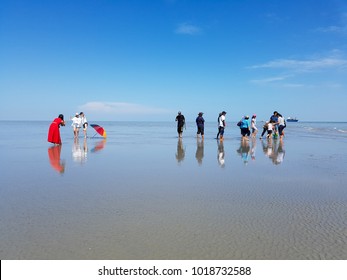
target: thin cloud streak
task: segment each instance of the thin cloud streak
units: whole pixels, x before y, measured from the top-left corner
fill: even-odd
[[[261,79],[255,79],[250,81],[253,83],[260,84],[264,84],[276,82],[285,80],[290,77],[292,76],[286,75],[288,76],[273,77]]]
[[[327,27],[322,27],[317,29],[318,32],[327,33],[334,33],[338,34],[347,35],[347,26],[329,26]]]
[[[175,33],[177,34],[190,35],[196,35],[201,33],[201,29],[199,27],[186,23],[182,23],[175,29]]]
[[[332,68],[343,68],[347,66],[347,60],[343,59],[335,58],[321,58],[323,59],[311,60],[299,60],[283,59],[279,59],[271,61],[270,62],[258,65],[254,65],[249,67],[250,69],[273,68],[277,68],[293,70],[298,71],[311,71]]]

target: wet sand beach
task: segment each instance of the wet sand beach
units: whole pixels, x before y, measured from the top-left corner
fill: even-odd
[[[1,154],[0,259],[92,259],[237,259],[266,260],[347,259],[347,148],[347,123],[301,123],[287,124],[285,140],[255,139],[245,143],[241,142],[238,128],[234,125],[226,128],[224,142],[219,142],[214,138],[218,130],[214,123],[207,123],[205,140],[196,139],[194,123],[188,124],[182,140],[178,139],[174,122],[153,123],[119,122],[98,122],[106,129],[108,136],[107,140],[97,137],[84,139],[81,134],[78,141],[74,141],[71,126],[61,127],[63,146],[54,147],[46,141],[49,122],[10,122],[0,121],[0,128],[4,132],[0,141]],[[89,128],[89,137],[94,135],[93,129]]]

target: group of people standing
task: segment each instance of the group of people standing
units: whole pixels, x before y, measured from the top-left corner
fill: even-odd
[[[284,128],[286,127],[286,123],[285,119],[281,114],[276,111],[275,110],[272,116],[271,116],[269,120],[265,122],[262,133],[260,139],[262,139],[266,132],[267,134],[267,138],[269,139],[273,137],[280,137],[280,139],[283,139],[284,135]],[[249,116],[245,116],[239,121],[237,125],[239,126],[241,131],[242,139],[247,141],[249,136],[252,135],[253,138],[255,138],[258,131],[258,129],[256,125],[256,116],[254,113],[251,120],[249,120]]]
[[[74,134],[74,138],[78,138],[79,136],[79,131],[82,127],[85,139],[87,137],[87,133],[88,123],[86,118],[83,112],[79,112],[81,113],[76,113],[74,117],[71,118],[72,122],[72,125]]]
[[[60,145],[62,144],[60,134],[60,126],[65,126],[64,114],[60,114],[57,118],[54,119],[49,128],[48,135],[48,139],[47,137],[48,142],[52,143],[56,145]],[[79,137],[79,131],[82,127],[85,139],[87,137],[87,133],[88,123],[86,118],[83,112],[79,112],[81,113],[76,113],[74,117],[71,117],[72,125],[75,140]]]
[[[224,111],[219,114],[218,121],[218,130],[217,139],[223,140],[224,138],[224,129],[226,125],[225,118],[226,112]],[[199,112],[197,117],[195,121],[197,126],[197,137],[201,136],[202,139],[204,139],[204,125],[205,121],[203,117],[203,112]],[[183,114],[179,111],[177,116],[176,117],[178,137],[182,139],[183,129],[186,125],[185,124],[185,118]]]
[[[268,121],[264,124],[262,133],[260,139],[262,139],[266,132],[267,134],[267,138],[271,138],[273,136],[277,137],[279,134],[280,139],[283,139],[284,133],[284,128],[286,127],[286,123],[285,119],[281,114],[276,111],[275,110],[273,114],[270,118],[269,121]]]
[[[261,139],[267,131],[267,138],[279,135],[281,140],[284,135],[284,128],[286,127],[286,123],[284,118],[279,112],[275,111],[268,121],[264,124],[262,133],[260,139]],[[244,116],[237,124],[240,128],[242,139],[244,141],[249,141],[248,137],[256,138],[258,132],[256,116],[257,115],[253,114],[251,120],[248,115]],[[222,141],[224,140],[224,130],[226,126],[226,112],[222,110],[218,117],[218,132],[216,138]],[[179,111],[176,117],[178,137],[182,139],[183,129],[185,126],[185,118],[183,114]],[[199,112],[197,119],[196,117],[197,133],[197,137],[201,136],[202,139],[204,139],[204,122],[203,113]]]
[[[274,135],[279,135],[281,140],[284,135],[284,129],[286,126],[285,118],[275,110],[273,114],[263,127],[263,131],[260,138],[262,138],[267,131],[267,138],[271,138]],[[246,114],[237,124],[240,128],[242,140],[248,141],[248,138],[251,134],[254,139],[258,131],[256,124],[256,115],[254,114],[250,120]],[[48,135],[48,142],[50,142],[59,145],[61,144],[60,131],[60,126],[65,126],[64,116],[61,113],[58,118],[54,119],[49,128]],[[79,130],[83,128],[84,137],[87,137],[88,122],[83,112],[74,114],[76,115],[71,118],[73,131],[75,140],[79,138]],[[216,138],[223,142],[224,139],[224,132],[226,125],[226,111],[222,111],[218,117],[218,132]],[[182,139],[183,130],[186,126],[185,116],[179,111],[176,117],[178,137]],[[197,131],[197,137],[201,136],[204,140],[204,125],[205,121],[203,117],[203,112],[199,112],[196,119]]]
[[[183,114],[182,114],[180,110],[177,115],[175,120],[177,123],[177,127],[178,137],[181,138],[182,138],[183,130],[184,127],[186,127],[185,118]],[[204,139],[204,125],[205,121],[203,117],[203,112],[199,112],[198,115],[197,119],[196,117],[197,133],[197,138],[200,134],[201,136],[201,138]]]

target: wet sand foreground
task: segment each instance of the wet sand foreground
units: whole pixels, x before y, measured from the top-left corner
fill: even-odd
[[[287,135],[284,141],[258,139],[242,144],[236,126],[225,131],[225,141],[221,143],[214,139],[216,132],[215,124],[207,125],[204,142],[195,138],[195,128],[185,131],[182,141],[177,138],[174,123],[153,123],[140,125],[135,123],[102,123],[108,134],[108,140],[96,137],[74,141],[70,127],[61,128],[63,143],[62,147],[53,147],[45,141],[49,123],[40,121],[29,125],[18,122],[0,122],[1,131],[10,131],[0,140],[1,158],[0,259],[207,259],[347,259],[347,163],[346,134],[339,134],[335,137],[321,129],[319,133],[305,130],[300,123],[286,128]]]

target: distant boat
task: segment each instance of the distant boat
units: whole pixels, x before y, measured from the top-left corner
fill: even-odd
[[[298,122],[298,120],[299,119],[295,118],[288,117],[287,120],[287,122]]]

